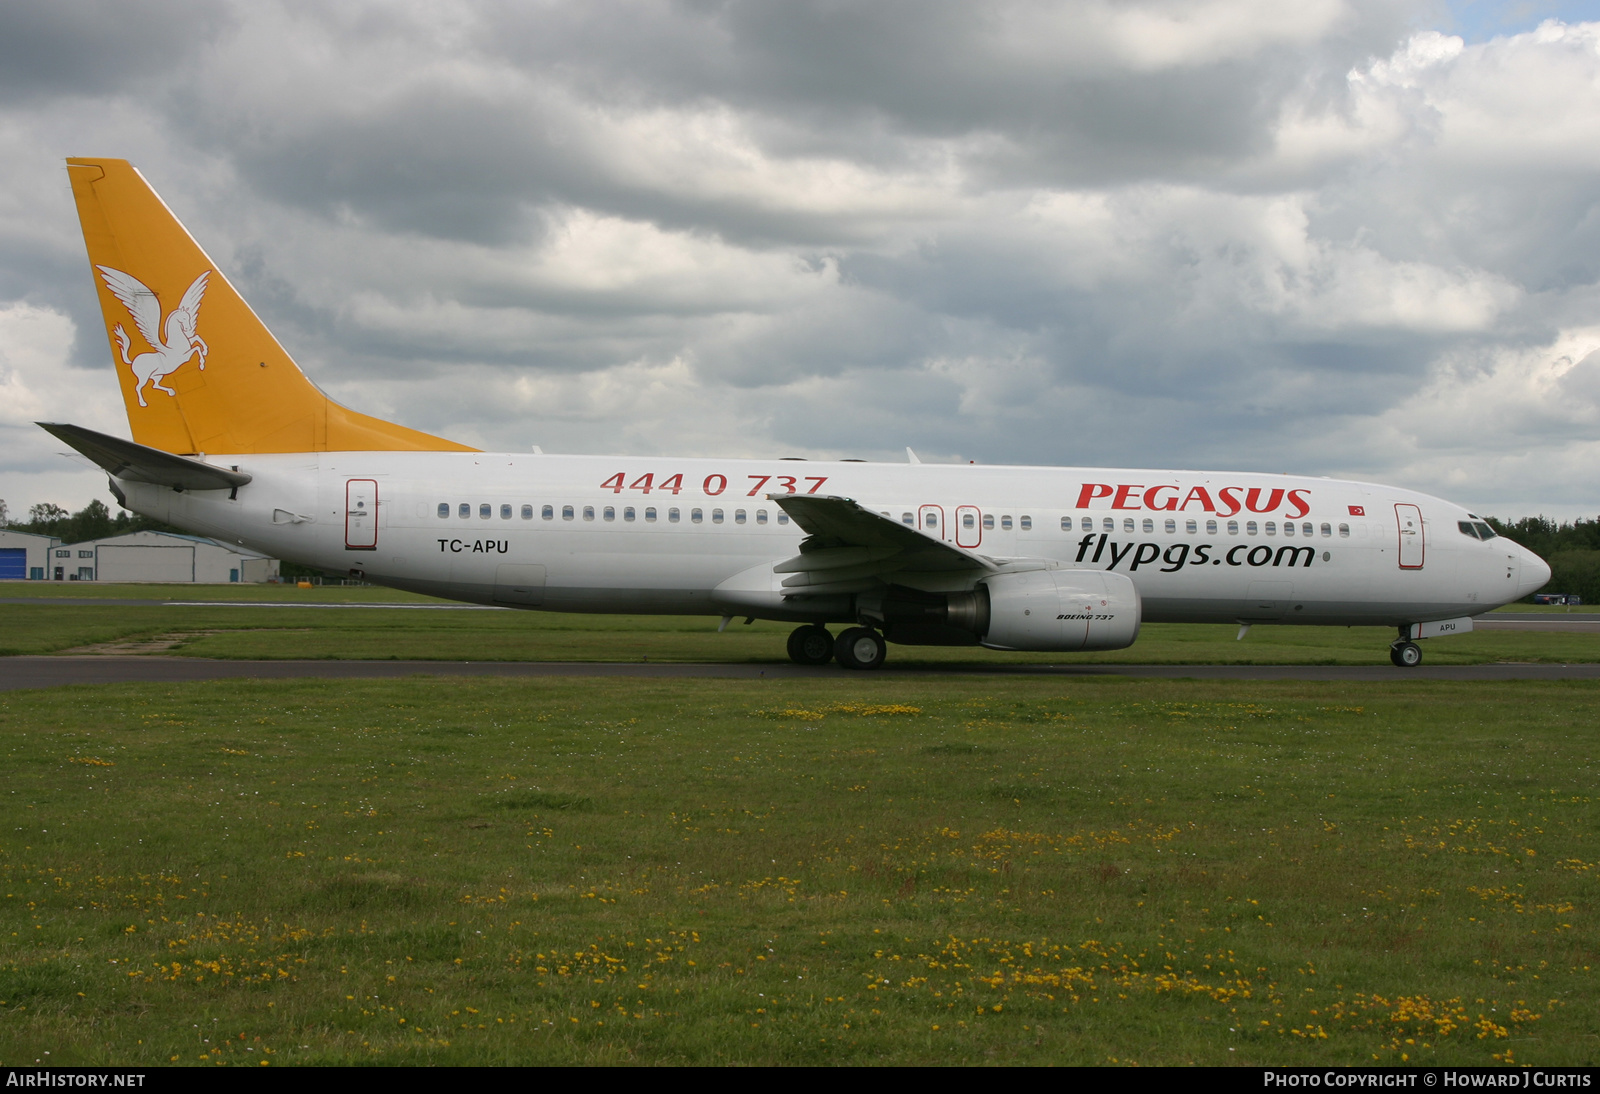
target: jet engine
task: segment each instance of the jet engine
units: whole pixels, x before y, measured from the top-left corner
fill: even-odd
[[[1028,571],[995,575],[980,585],[988,591],[990,621],[981,643],[986,647],[1003,650],[1061,651],[1122,649],[1132,644],[1140,631],[1141,603],[1136,587],[1126,575],[1106,571],[1061,569]]]
[[[859,621],[880,627],[888,641],[909,645],[981,645],[1000,650],[1065,651],[1121,649],[1134,643],[1142,620],[1140,599],[1132,580],[1121,574],[1097,570],[1035,570],[1000,574],[984,579],[973,591],[939,595],[897,585],[883,592],[857,595],[856,606]]]

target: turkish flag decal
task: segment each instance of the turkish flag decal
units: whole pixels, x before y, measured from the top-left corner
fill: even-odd
[[[1350,516],[1365,516],[1364,507],[1360,506],[1352,505],[1348,507],[1348,512]]]

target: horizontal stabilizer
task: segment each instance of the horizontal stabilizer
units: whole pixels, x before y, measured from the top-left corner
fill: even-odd
[[[237,488],[251,482],[251,476],[69,424],[40,422],[36,424],[98,464],[114,478],[150,483],[182,490],[209,490]]]

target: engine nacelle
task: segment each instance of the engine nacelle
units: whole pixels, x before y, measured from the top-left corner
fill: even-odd
[[[1134,583],[1123,574],[1100,570],[1057,569],[1000,574],[983,581],[988,591],[988,627],[981,644],[992,649],[1027,651],[1064,651],[1124,649],[1137,639],[1141,621],[1141,601]]]

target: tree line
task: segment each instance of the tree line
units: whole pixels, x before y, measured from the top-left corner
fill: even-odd
[[[1552,579],[1540,592],[1579,595],[1585,605],[1600,604],[1600,519],[1558,523],[1542,517],[1528,517],[1515,521],[1487,520],[1497,532],[1532,550],[1548,562],[1552,571]]]
[[[178,528],[123,510],[113,515],[105,503],[97,498],[75,513],[49,502],[32,505],[26,521],[11,520],[5,500],[0,499],[0,528],[55,537],[64,543],[72,543],[141,531],[182,532]]]
[[[1513,520],[1485,518],[1497,533],[1525,546],[1548,561],[1552,568],[1552,580],[1542,591],[1580,595],[1585,604],[1600,604],[1600,519],[1557,523],[1540,515]],[[112,512],[97,498],[75,513],[49,502],[32,505],[27,521],[10,522],[6,502],[0,498],[0,527],[54,537],[67,544],[139,531],[183,532],[182,530],[127,511]],[[317,573],[285,562],[283,572],[285,576]]]

